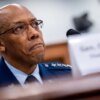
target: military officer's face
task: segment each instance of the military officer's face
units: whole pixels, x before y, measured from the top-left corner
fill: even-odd
[[[25,8],[17,5],[10,5],[0,10],[0,28],[2,27],[0,35],[1,40],[3,45],[2,46],[3,49],[1,51],[4,55],[10,59],[21,62],[22,63],[34,63],[34,64],[42,61],[44,53],[44,43],[41,30],[40,30],[39,26],[42,22],[41,20],[37,20],[28,9]]]

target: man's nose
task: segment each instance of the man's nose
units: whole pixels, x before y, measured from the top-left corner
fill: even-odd
[[[27,35],[29,40],[33,40],[34,39],[39,38],[40,32],[34,28],[30,26],[29,27]]]

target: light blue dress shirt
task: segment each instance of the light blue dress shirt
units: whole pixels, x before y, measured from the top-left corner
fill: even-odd
[[[11,65],[5,60],[5,64],[6,63],[8,67],[16,78],[22,86],[24,85],[25,81],[28,76],[27,74],[17,69]],[[31,75],[33,75],[42,85],[43,83],[42,79],[39,73],[39,69],[38,64],[36,68],[34,71]]]

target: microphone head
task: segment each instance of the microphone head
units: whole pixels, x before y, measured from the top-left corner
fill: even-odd
[[[81,34],[79,32],[73,29],[69,29],[66,33],[67,38],[68,36],[72,35]]]

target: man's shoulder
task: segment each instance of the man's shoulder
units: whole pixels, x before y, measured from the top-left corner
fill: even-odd
[[[71,65],[61,63],[57,62],[50,62],[48,63],[41,63],[42,66],[47,69],[52,70],[66,70],[69,71],[67,70],[71,71],[72,69]]]
[[[69,65],[61,63],[55,62],[51,62],[49,63],[45,63],[39,64],[39,66],[41,73],[45,75],[52,76],[54,77],[55,76],[70,75],[72,76],[72,67]]]

